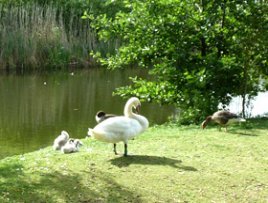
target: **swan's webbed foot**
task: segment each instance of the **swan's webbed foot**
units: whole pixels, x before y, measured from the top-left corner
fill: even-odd
[[[114,143],[114,151],[115,155],[118,155],[116,148],[116,143]]]
[[[125,142],[124,147],[124,155],[125,157],[128,156],[127,153],[127,144]]]

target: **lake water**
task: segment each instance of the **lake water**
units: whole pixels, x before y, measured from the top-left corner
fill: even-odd
[[[113,71],[107,71],[103,69],[94,69],[90,70],[81,70],[73,72],[54,72],[38,74],[26,74],[22,75],[12,74],[0,74],[0,158],[6,157],[16,154],[20,154],[40,149],[52,144],[56,136],[58,136],[62,130],[66,130],[72,138],[83,138],[86,136],[88,127],[93,127],[96,125],[95,114],[99,109],[111,113],[122,114],[124,105],[126,101],[117,96],[112,96],[112,93],[116,87],[128,84],[130,76],[142,76],[146,75],[146,71],[133,69]],[[151,124],[160,124],[165,122],[174,113],[174,108],[169,106],[161,106],[150,104],[142,103],[141,114],[145,115]]]
[[[96,126],[95,115],[97,111],[102,110],[111,113],[122,114],[124,105],[126,101],[117,96],[111,96],[115,88],[131,83],[128,78],[131,76],[141,76],[146,77],[146,71],[133,69],[110,71],[102,69],[94,69],[90,70],[79,70],[72,72],[53,72],[38,74],[25,74],[21,75],[15,74],[0,74],[0,159],[9,156],[16,154],[21,154],[32,151],[52,145],[55,137],[59,135],[62,130],[67,130],[72,138],[83,138],[86,136],[88,127],[92,127]],[[145,115],[151,124],[161,124],[167,121],[169,117],[174,116],[175,109],[170,106],[161,106],[146,103],[142,103],[141,114]],[[263,114],[268,112],[268,92],[264,93],[260,93],[253,102],[248,114],[254,116]],[[230,105],[230,110],[236,113],[241,113],[241,98],[238,97],[233,99]]]

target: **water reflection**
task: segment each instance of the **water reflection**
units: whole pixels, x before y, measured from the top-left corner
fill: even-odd
[[[0,147],[0,158],[15,154],[19,154],[35,150],[52,144],[55,137],[64,129],[68,131],[71,137],[84,138],[88,127],[93,127],[96,123],[94,119],[95,114],[99,109],[117,114],[122,114],[125,101],[119,97],[113,97],[112,92],[115,88],[129,83],[128,76],[141,76],[146,74],[146,71],[132,69],[128,70],[121,70],[112,72],[101,69],[95,69],[93,70],[81,70],[73,73],[67,72],[57,72],[46,74],[10,75],[0,75]],[[142,104],[142,113],[149,119],[150,123],[155,123],[160,124],[166,121],[173,111],[173,107],[161,107],[150,104]]]

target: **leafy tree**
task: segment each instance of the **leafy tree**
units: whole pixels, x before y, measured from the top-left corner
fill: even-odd
[[[235,28],[230,29],[231,37],[229,37],[230,45],[229,47],[231,55],[232,53],[235,57],[235,62],[239,68],[241,72],[242,78],[240,89],[236,92],[237,95],[241,95],[243,99],[242,110],[243,117],[245,115],[246,95],[249,99],[255,96],[259,91],[263,91],[267,90],[267,77],[268,73],[267,58],[268,54],[267,50],[268,44],[267,40],[268,38],[268,14],[267,16],[268,9],[267,4],[262,1],[248,1],[240,4],[233,4],[231,8],[233,11],[233,16],[229,16],[230,26],[232,25]]]
[[[181,111],[181,122],[196,122],[216,110],[219,103],[228,104],[233,96],[250,94],[254,96],[260,89],[259,82],[260,76],[267,77],[267,49],[267,27],[267,4],[262,1],[240,1],[236,2],[224,0],[215,2],[202,0],[185,1],[181,0],[158,0],[148,1],[140,0],[136,1],[126,0],[122,1],[110,1],[106,5],[115,7],[120,2],[120,9],[110,16],[105,13],[95,17],[92,26],[96,29],[101,40],[108,41],[115,38],[120,40],[120,46],[115,52],[106,54],[95,53],[95,57],[104,65],[111,69],[122,68],[131,66],[147,68],[151,77],[147,79],[135,77],[131,79],[133,84],[129,86],[118,88],[115,94],[123,96],[135,95],[147,101],[157,102],[163,104],[175,104]]]

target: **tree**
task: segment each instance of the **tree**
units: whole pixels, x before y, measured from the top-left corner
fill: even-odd
[[[242,95],[242,114],[245,118],[246,98],[249,98],[249,100],[255,96],[259,91],[263,91],[267,90],[267,77],[268,73],[267,64],[267,59],[268,51],[267,53],[268,41],[267,43],[268,33],[267,31],[268,27],[268,17],[267,13],[268,11],[267,2],[266,4],[262,1],[249,1],[239,4],[232,4],[233,15],[229,19],[235,29],[230,30],[232,31],[230,39],[230,49],[232,54],[236,56],[235,62],[241,70],[242,77],[241,86],[240,90],[238,90],[237,95]]]
[[[267,16],[264,12],[267,8],[267,4],[260,1],[248,1],[234,2],[225,0],[216,2],[191,0],[192,1],[174,0],[135,1],[127,0],[120,3],[121,9],[113,15],[108,17],[105,13],[96,17],[92,25],[98,32],[100,39],[106,41],[116,38],[120,40],[120,46],[113,54],[102,55],[95,52],[95,56],[104,65],[110,69],[121,68],[131,66],[147,68],[151,77],[147,79],[134,77],[130,86],[118,88],[116,94],[123,96],[135,95],[147,101],[158,102],[162,104],[174,104],[181,110],[182,122],[196,122],[217,109],[219,103],[228,104],[233,96],[239,95],[254,94],[260,90],[259,81],[259,75],[256,75],[255,67],[261,65],[267,69],[265,42],[266,29],[259,27],[265,24],[259,21],[267,20]],[[255,46],[247,45],[248,40],[258,41]],[[119,1],[111,1],[106,6],[116,5]],[[254,59],[254,67],[251,60],[243,60],[250,56]],[[249,17],[256,12],[259,18]],[[265,71],[257,71],[260,75],[265,76]],[[258,38],[253,40],[252,34]],[[252,80],[248,81],[249,75]],[[246,51],[250,47],[250,51]]]

